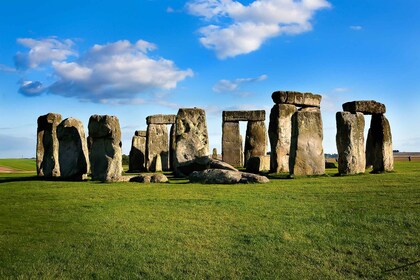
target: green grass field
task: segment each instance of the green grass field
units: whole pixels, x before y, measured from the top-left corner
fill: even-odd
[[[0,174],[0,279],[52,279],[142,278],[195,279],[354,279],[358,278],[377,279],[420,279],[420,162],[397,162],[395,173],[358,175],[344,177],[324,176],[312,178],[276,179],[265,185],[209,185],[187,184],[185,180],[172,180],[170,184],[154,184],[40,181],[22,174]]]

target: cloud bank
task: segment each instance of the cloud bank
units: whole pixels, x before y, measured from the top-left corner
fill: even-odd
[[[261,75],[261,76],[254,78],[240,78],[233,80],[229,80],[223,79],[217,82],[212,88],[214,92],[221,93],[225,92],[230,93],[234,93],[245,94],[245,92],[240,91],[240,85],[246,83],[250,83],[262,81],[267,79],[269,77],[266,75]]]
[[[107,103],[114,99],[121,100],[135,100],[137,94],[149,92],[156,90],[169,90],[175,88],[178,82],[194,75],[192,69],[182,70],[178,69],[173,61],[159,57],[154,57],[150,53],[156,49],[155,45],[147,41],[139,40],[135,43],[124,40],[102,45],[96,44],[85,53],[81,55],[72,49],[73,44],[71,40],[45,39],[41,40],[27,39],[19,39],[18,42],[31,49],[26,53],[18,53],[15,57],[16,69],[38,69],[43,65],[48,67],[54,80],[50,85],[45,86],[39,81],[27,80],[21,83],[19,92],[28,96],[34,96],[46,92],[68,97],[75,97],[84,101]],[[78,57],[72,61],[70,57]]]
[[[270,38],[286,34],[299,34],[308,31],[312,29],[311,21],[316,11],[330,7],[330,3],[325,0],[257,0],[252,2],[248,5],[244,5],[238,1],[228,0],[192,0],[185,5],[190,14],[200,17],[207,25],[198,30],[201,36],[199,40],[202,45],[207,48],[215,51],[218,58],[222,59],[252,52],[259,49],[262,44]]]

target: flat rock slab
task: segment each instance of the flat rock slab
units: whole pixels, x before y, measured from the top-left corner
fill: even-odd
[[[301,107],[320,107],[321,99],[322,101],[322,96],[317,94],[308,93],[304,93],[293,91],[276,91],[272,93],[272,99],[274,103],[279,104],[290,104]]]
[[[129,182],[146,183],[164,183],[168,182],[168,179],[164,174],[158,173],[154,174],[143,174],[129,178]]]
[[[189,179],[191,183],[214,184],[228,184],[249,183],[265,183],[269,182],[268,178],[254,174],[236,171],[229,170],[215,169],[208,169],[201,171],[195,171],[189,175]]]
[[[359,112],[367,115],[378,114],[383,114],[387,111],[385,105],[379,102],[372,100],[363,100],[361,101],[355,101],[347,102],[342,105],[344,111],[347,111],[353,113]]]
[[[265,121],[265,110],[242,110],[240,111],[223,111],[222,116],[223,114],[223,121],[225,122],[240,121]]]
[[[160,114],[156,115],[152,115],[147,117],[146,119],[147,125],[152,124],[174,124],[176,121],[176,115],[169,115]]]

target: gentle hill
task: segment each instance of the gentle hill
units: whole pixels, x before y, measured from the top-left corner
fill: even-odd
[[[10,172],[26,172],[31,171],[35,172],[36,170],[36,163],[35,159],[0,159],[0,173],[2,169],[7,171]]]

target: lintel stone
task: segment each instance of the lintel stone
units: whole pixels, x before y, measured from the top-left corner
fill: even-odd
[[[174,124],[176,121],[176,115],[167,115],[160,114],[156,115],[152,115],[147,117],[146,119],[147,125],[152,124]]]
[[[137,130],[136,132],[135,130],[135,136],[146,137],[146,131],[141,130]]]
[[[226,122],[248,121],[265,121],[265,110],[244,110],[242,111],[223,111],[223,121]]]
[[[366,115],[379,114],[383,114],[387,111],[385,105],[379,102],[372,100],[363,100],[361,101],[355,101],[347,102],[342,105],[344,111],[347,111],[353,113],[360,112]]]
[[[276,91],[272,93],[272,99],[274,103],[279,104],[290,104],[295,105],[301,107],[320,107],[322,96],[317,94],[313,94],[308,92],[307,93],[303,93],[294,91]]]

